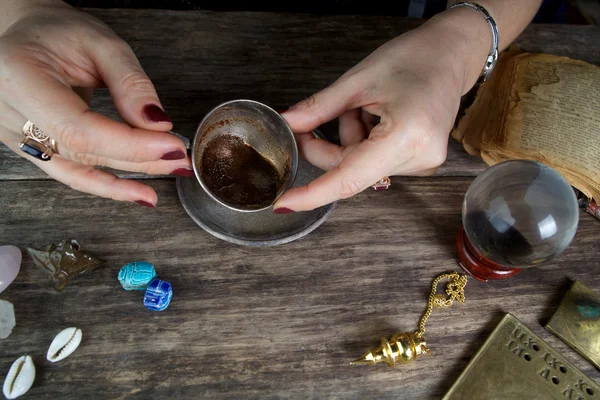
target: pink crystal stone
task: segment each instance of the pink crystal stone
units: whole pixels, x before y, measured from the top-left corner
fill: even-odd
[[[0,293],[2,293],[12,282],[16,277],[20,269],[22,254],[17,246],[7,245],[5,246],[0,246]]]

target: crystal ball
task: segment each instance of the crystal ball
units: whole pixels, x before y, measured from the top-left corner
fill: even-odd
[[[487,169],[474,180],[466,192],[462,209],[462,220],[466,236],[471,245],[486,259],[509,268],[523,268],[535,266],[560,254],[569,246],[575,235],[578,226],[579,214],[578,202],[573,189],[563,176],[555,170],[541,163],[525,160],[511,160],[499,163]]]

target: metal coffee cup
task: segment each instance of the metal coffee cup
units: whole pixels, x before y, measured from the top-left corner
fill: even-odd
[[[195,175],[202,188],[211,198],[230,209],[242,212],[252,212],[261,211],[271,207],[285,192],[291,188],[295,180],[298,168],[298,148],[293,133],[284,118],[274,110],[262,103],[250,100],[233,100],[219,105],[210,111],[203,119],[197,128],[191,149],[192,162]],[[235,203],[226,198],[216,190],[211,190],[205,178],[211,178],[209,174],[214,173],[213,168],[207,168],[202,158],[208,156],[206,152],[207,146],[212,149],[213,140],[224,136],[237,137],[269,163],[277,171],[278,179],[277,187],[272,200],[268,204],[250,205]],[[223,149],[222,153],[226,154],[228,149]]]

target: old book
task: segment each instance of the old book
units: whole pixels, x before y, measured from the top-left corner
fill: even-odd
[[[544,163],[558,171],[593,204],[600,202],[600,67],[582,61],[552,55],[523,52],[519,50],[509,50],[501,55],[495,70],[489,79],[478,88],[473,104],[468,108],[458,122],[451,135],[461,143],[470,154],[480,156],[489,166],[510,159],[529,159]]]

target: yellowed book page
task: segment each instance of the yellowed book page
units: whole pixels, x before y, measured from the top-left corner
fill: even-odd
[[[479,87],[473,104],[465,110],[465,115],[461,117],[456,127],[452,132],[453,138],[463,143],[467,152],[473,155],[478,155],[479,142],[486,131],[494,130],[488,134],[494,135],[498,133],[502,124],[490,123],[491,119],[497,120],[498,119],[502,120],[502,110],[505,108],[504,103],[508,97],[513,71],[506,71],[506,66],[514,52],[501,53],[501,55],[494,71],[488,80]],[[499,94],[505,92],[504,98]],[[504,88],[500,87],[505,84]]]
[[[518,153],[532,156],[559,170],[569,170],[572,174],[581,176],[582,180],[593,182],[595,187],[600,187],[600,68],[584,62],[561,57],[539,54],[534,54],[522,59],[517,68],[510,101],[516,105],[509,111],[504,129],[505,140],[501,150],[506,153]],[[480,149],[493,151],[498,149],[485,149],[483,145]]]
[[[517,104],[511,95],[514,85],[514,81],[519,70],[518,67],[522,59],[528,57],[528,53],[523,54],[518,54],[509,58],[506,64],[505,70],[501,82],[496,90],[492,101],[499,105],[495,108],[499,111],[491,114],[487,121],[481,134],[480,145],[480,149],[504,149],[506,140],[505,126],[508,122],[508,116],[511,110],[515,108]]]
[[[493,165],[501,161],[519,159],[528,159],[544,163],[552,166],[567,179],[568,182],[583,193],[590,199],[600,199],[600,185],[593,181],[588,179],[584,176],[572,171],[572,170],[555,165],[551,165],[548,160],[536,153],[525,153],[505,152],[499,149],[494,151],[481,151],[482,159],[489,165]]]
[[[589,198],[599,198],[600,192],[594,189],[590,186],[589,182],[584,182],[580,181],[579,177],[572,174],[567,170],[557,168],[557,171],[565,177],[569,184],[578,189],[582,193]],[[486,164],[490,165],[494,165],[501,162],[508,160],[512,160],[522,158],[520,157],[500,157],[496,154],[490,154],[485,152],[481,152],[482,158]]]

